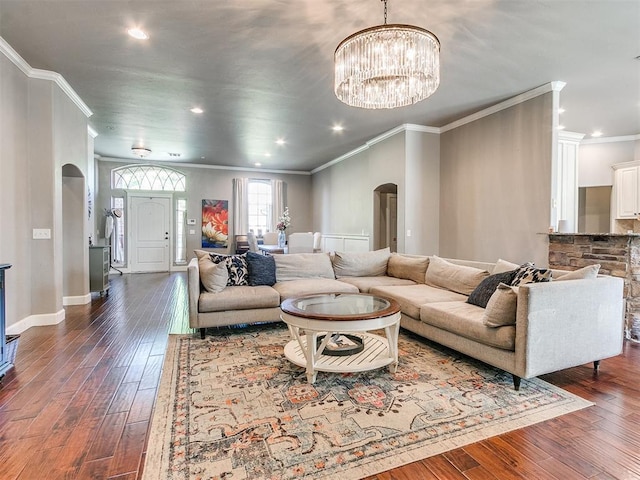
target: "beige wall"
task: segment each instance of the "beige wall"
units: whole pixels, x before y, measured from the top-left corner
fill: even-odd
[[[585,187],[608,186],[613,185],[613,172],[612,165],[636,160],[640,160],[640,140],[627,140],[629,141],[594,143],[584,143],[579,146],[578,183],[578,187]]]
[[[374,230],[374,191],[378,186],[390,183],[397,185],[398,199],[398,251],[405,253],[437,253],[438,246],[439,172],[439,139],[437,134],[403,129],[394,135],[374,143],[360,152],[313,174],[312,182],[314,230],[335,234],[372,235]],[[411,237],[406,236],[407,230],[411,230]]]
[[[14,266],[6,272],[6,308],[7,324],[11,324],[31,314],[31,206],[28,161],[28,103],[29,83],[27,77],[11,62],[4,56],[0,54],[0,226],[0,263],[10,263]]]
[[[550,224],[553,133],[553,92],[551,92],[441,134],[440,179],[440,252],[442,256],[492,262],[500,258],[515,262],[533,261],[540,265],[547,265],[547,237],[541,233],[547,232]]]
[[[401,195],[405,188],[404,181],[404,161],[405,137],[402,132],[373,145],[366,149],[340,162],[313,174],[312,178],[313,212],[313,221],[314,229],[329,234],[373,235],[373,225],[374,191],[377,186],[389,183],[397,185],[398,197],[398,232],[404,231],[404,219],[400,214],[405,206]],[[398,251],[404,251],[404,237],[398,236]]]
[[[310,175],[266,173],[258,171],[247,171],[204,168],[188,166],[174,165],[169,166],[185,174],[187,190],[184,194],[176,192],[175,197],[187,198],[187,218],[196,219],[196,226],[187,226],[187,233],[190,228],[196,231],[194,235],[187,234],[187,258],[193,257],[193,250],[201,248],[201,211],[203,199],[229,200],[230,220],[231,224],[231,212],[233,208],[232,195],[232,178],[243,178],[282,179],[286,184],[286,204],[289,208],[292,221],[287,233],[312,231],[311,202],[311,179]],[[96,204],[96,220],[98,235],[96,244],[105,244],[104,233],[104,217],[102,213],[104,208],[109,208],[111,195],[124,195],[122,190],[112,191],[110,187],[111,170],[129,164],[129,162],[97,161],[98,175],[98,196]],[[223,253],[232,253],[229,251],[219,250]]]
[[[0,136],[1,166],[0,185],[2,204],[2,231],[0,235],[0,261],[14,265],[7,275],[7,323],[10,332],[18,332],[32,325],[53,323],[64,318],[63,301],[63,218],[62,211],[63,193],[62,164],[71,164],[86,173],[87,155],[87,120],[83,113],[53,81],[30,78],[4,56],[0,54]],[[79,294],[88,293],[88,272],[75,270],[68,279],[87,284]],[[48,240],[32,240],[32,228],[50,228],[52,238]]]

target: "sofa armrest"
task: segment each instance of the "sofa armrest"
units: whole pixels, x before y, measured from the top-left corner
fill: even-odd
[[[187,269],[188,296],[189,323],[191,328],[199,328],[198,313],[198,307],[200,292],[200,280],[198,260],[197,258],[193,258],[189,263]]]
[[[623,306],[623,279],[605,276],[594,279],[556,281],[523,285],[519,288],[517,304],[516,333],[516,370],[524,379],[595,361],[617,355],[622,351],[624,329]]]

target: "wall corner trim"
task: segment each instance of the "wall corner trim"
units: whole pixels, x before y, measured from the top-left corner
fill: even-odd
[[[90,109],[68,83],[63,76],[58,73],[50,71],[32,68],[21,55],[17,52],[0,36],[0,53],[4,54],[7,58],[19,68],[27,77],[36,79],[49,80],[56,84],[82,112],[87,117],[94,115]]]
[[[451,130],[480,119],[511,107],[552,91],[561,91],[567,83],[559,81],[553,81],[510,98],[504,101],[455,121],[440,128],[442,133]]]
[[[34,326],[40,326],[55,325],[61,323],[65,318],[65,310],[63,309],[55,313],[31,315],[13,324],[7,326],[6,331],[7,334],[14,335],[19,334]]]
[[[87,129],[88,133],[92,138],[96,138],[99,134],[94,128],[89,125],[87,125]]]

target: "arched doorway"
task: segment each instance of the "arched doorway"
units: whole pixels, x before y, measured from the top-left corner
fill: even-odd
[[[86,216],[85,207],[87,196],[86,182],[83,174],[75,165],[67,164],[62,167],[62,247],[63,257],[62,261],[63,283],[63,305],[85,304],[91,300],[88,291],[88,238],[86,228],[88,220]]]
[[[389,247],[392,252],[397,252],[397,185],[391,183],[378,186],[374,190],[374,249],[379,249]]]

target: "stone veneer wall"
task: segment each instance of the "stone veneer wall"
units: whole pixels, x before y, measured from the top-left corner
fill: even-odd
[[[549,266],[554,269],[573,270],[595,264],[601,264],[600,273],[613,276],[624,278],[624,296],[626,304],[625,317],[625,337],[635,341],[640,341],[640,235],[608,234],[549,234]]]

